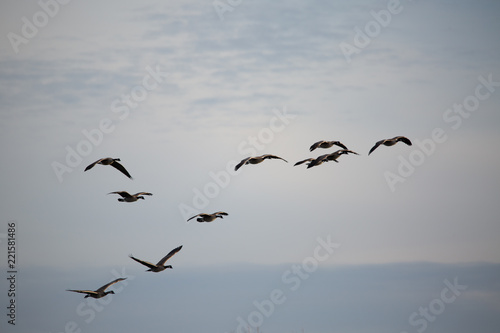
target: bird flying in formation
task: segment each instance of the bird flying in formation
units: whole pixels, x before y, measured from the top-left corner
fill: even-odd
[[[168,268],[172,269],[172,265],[164,265],[166,261],[172,257],[174,255],[181,250],[182,246],[182,245],[170,251],[166,256],[165,256],[155,264],[135,258],[131,254],[129,257],[134,260],[149,268],[147,271],[158,272],[160,272]]]
[[[94,291],[90,290],[66,290],[68,291],[87,294],[84,298],[86,298],[91,297],[96,299],[101,298],[107,295],[108,294],[114,294],[114,291],[105,291],[108,287],[120,281],[122,281],[126,279],[127,278],[119,278],[106,284],[98,289]]]
[[[132,179],[131,175],[128,172],[118,161],[121,159],[117,158],[105,157],[107,158],[102,158],[94,162],[86,167],[84,171],[90,170],[91,169],[97,164],[106,165],[110,165],[112,166],[121,172],[129,178]]]
[[[194,218],[198,216],[197,221],[200,222],[211,222],[215,220],[217,218],[223,218],[223,216],[227,216],[228,214],[225,212],[216,212],[212,214],[210,214],[202,213],[194,216],[188,219],[187,221],[189,221]]]
[[[266,159],[280,159],[286,162],[288,162],[286,160],[282,158],[275,155],[267,154],[263,155],[254,157],[248,157],[239,162],[235,167],[235,171],[239,169],[242,166],[248,164],[257,164],[262,162]]]
[[[320,165],[325,162],[332,161],[334,161],[338,163],[337,159],[342,155],[347,154],[354,154],[359,155],[359,154],[353,151],[346,149],[341,149],[329,154],[325,154],[321,155],[316,158],[310,158],[297,162],[294,166],[300,165],[307,162],[307,168],[309,168]]]
[[[409,146],[413,145],[412,144],[412,142],[407,138],[403,136],[397,136],[395,137],[390,139],[386,139],[378,141],[370,150],[368,154],[369,155],[378,147],[381,145],[389,146],[393,146],[394,145],[398,142],[403,142]]]
[[[143,195],[153,196],[152,195],[152,193],[146,192],[139,192],[135,194],[132,195],[125,191],[118,191],[114,192],[111,192],[107,194],[118,194],[123,198],[118,198],[118,201],[123,202],[134,202],[138,200],[139,199],[145,199]]]
[[[333,146],[334,145],[336,145],[344,149],[348,149],[346,146],[339,141],[322,141],[324,140],[314,143],[310,148],[310,150],[311,152],[317,148],[329,148]]]

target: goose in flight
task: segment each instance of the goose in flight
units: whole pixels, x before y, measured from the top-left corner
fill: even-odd
[[[322,141],[324,140],[314,143],[310,148],[310,150],[311,152],[317,148],[329,148],[333,146],[334,145],[336,145],[344,149],[347,149],[347,147],[339,141]]]
[[[102,158],[94,162],[86,167],[84,171],[85,171],[92,169],[96,164],[106,165],[110,165],[112,166],[121,172],[128,177],[128,178],[133,179],[126,169],[119,163],[117,162],[121,160],[119,158],[115,158],[105,157],[107,158]]]
[[[127,279],[125,278],[119,278],[115,280],[114,280],[94,291],[90,290],[66,290],[69,291],[86,294],[85,298],[91,297],[96,299],[101,298],[107,295],[108,294],[114,294],[114,291],[104,291],[110,286],[118,282]]]
[[[268,154],[263,155],[254,157],[248,157],[244,159],[239,163],[235,166],[235,171],[239,169],[242,166],[248,164],[256,164],[260,163],[266,159],[280,159],[286,162],[288,162],[286,160],[280,157],[274,155]]]
[[[353,151],[346,149],[340,149],[342,150],[338,150],[332,153],[327,155],[326,158],[328,161],[333,160],[337,162],[338,157],[339,157],[344,154],[352,154],[359,155],[359,154]]]
[[[294,166],[302,164],[307,162],[308,167],[306,168],[310,168],[321,164],[324,162],[333,161],[338,163],[337,158],[344,154],[354,154],[359,155],[359,154],[353,151],[346,149],[341,149],[333,153],[321,155],[316,158],[310,158],[297,162]]]
[[[368,154],[369,155],[378,147],[383,144],[383,145],[388,146],[392,146],[396,144],[396,143],[400,141],[410,146],[412,145],[412,142],[407,138],[403,136],[397,136],[391,139],[387,139],[378,141],[370,150]]]
[[[182,245],[171,251],[156,264],[156,265],[152,263],[138,259],[134,257],[131,255],[129,255],[130,258],[150,268],[146,271],[159,272],[160,272],[168,268],[172,269],[172,265],[164,265],[166,261],[172,257],[174,255],[181,250],[182,246]]]
[[[307,163],[307,168],[310,168],[321,164],[328,161],[327,157],[332,154],[323,154],[325,155],[321,155],[316,158],[308,158],[300,161],[294,164],[294,166],[300,165],[304,163]],[[332,160],[338,163],[339,162],[335,160],[337,159],[330,159]]]
[[[146,192],[140,192],[132,195],[125,191],[118,191],[114,192],[107,193],[109,194],[118,194],[123,198],[118,198],[118,201],[123,202],[134,202],[138,200],[139,199],[145,199],[143,195],[153,196],[152,195],[152,193]]]
[[[187,221],[189,221],[194,218],[198,216],[197,221],[200,222],[211,222],[215,220],[217,218],[223,218],[223,216],[227,216],[228,214],[225,212],[216,212],[212,214],[210,214],[202,213],[194,216],[188,219]]]

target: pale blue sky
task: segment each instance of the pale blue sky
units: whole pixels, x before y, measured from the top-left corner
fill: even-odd
[[[172,1],[168,4],[131,0],[118,2],[74,1],[60,6],[53,16],[44,15],[38,2],[3,1],[0,12],[0,145],[2,153],[0,207],[2,212],[1,233],[9,220],[17,220],[19,245],[20,289],[26,289],[23,330],[57,333],[67,321],[82,322],[85,317],[74,314],[82,296],[65,292],[69,288],[96,288],[114,278],[111,269],[124,270],[136,277],[130,285],[136,290],[115,295],[109,307],[120,307],[119,331],[137,331],[155,312],[134,316],[136,297],[155,296],[148,306],[157,310],[182,304],[168,321],[179,332],[229,332],[238,315],[249,314],[252,302],[283,286],[280,276],[291,266],[312,257],[319,238],[329,237],[341,246],[324,260],[293,301],[291,296],[261,327],[264,332],[374,332],[354,321],[374,303],[401,310],[391,315],[366,314],[368,323],[377,323],[378,331],[416,331],[408,323],[409,314],[439,296],[444,279],[471,275],[470,291],[481,281],[498,275],[500,247],[499,198],[500,42],[498,38],[500,5],[494,1],[401,1],[385,27],[379,25],[372,14],[391,11],[386,1],[273,1],[243,1],[220,18],[211,1]],[[427,331],[456,332],[461,314],[476,306],[486,310],[473,312],[474,322],[484,316],[494,328],[500,305],[497,284],[489,282],[480,296],[458,298]],[[331,150],[309,152],[309,145],[319,140],[339,140],[358,153],[308,170],[293,163]],[[217,281],[218,294],[202,308],[232,309],[207,326],[211,317],[184,313],[201,298],[190,285],[212,288],[211,279]],[[127,257],[129,253],[154,262],[180,244],[185,247],[171,260],[175,270],[152,275]],[[382,285],[387,294],[408,293],[407,299],[389,298],[346,283],[387,268],[395,280],[375,274],[371,282]],[[110,167],[97,166],[84,174],[85,166],[105,156],[119,157],[135,180],[130,180]],[[274,153],[290,163],[274,160],[232,171],[231,166],[253,153]],[[185,223],[190,213],[227,211],[230,216],[209,224]],[[342,325],[335,326],[328,309],[340,308],[334,291],[348,289],[350,302],[343,308]],[[153,196],[136,203],[119,203],[109,191],[152,192]],[[414,144],[380,148],[366,156],[375,141],[405,134]],[[95,333],[119,324],[102,313],[82,330]],[[53,316],[44,312],[42,327],[25,318],[37,312],[42,305],[55,304]],[[248,267],[254,267],[240,298],[233,280],[248,273]],[[34,19],[49,19],[27,38],[25,23]],[[418,142],[430,142],[436,129],[441,132],[430,153],[425,154]],[[356,44],[358,31],[372,28],[369,45]],[[359,49],[347,62],[340,46],[348,44]],[[425,265],[425,280],[411,270],[405,278],[409,265]],[[181,278],[191,283],[176,283],[176,294],[170,295],[169,281]],[[406,174],[401,162],[410,160],[418,164]],[[154,291],[147,289],[147,281],[162,281]],[[158,313],[159,322],[146,327],[154,332],[163,327]],[[68,150],[82,153],[68,164]],[[26,42],[12,47],[13,33]],[[55,291],[39,297],[34,287]],[[335,280],[339,269],[352,278]],[[306,293],[312,286],[328,291]],[[465,104],[459,114],[453,105]],[[304,324],[294,320],[302,312]],[[0,326],[18,332],[3,321]]]

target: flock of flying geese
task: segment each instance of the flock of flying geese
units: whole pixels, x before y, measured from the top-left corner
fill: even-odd
[[[320,165],[325,162],[334,161],[338,163],[337,159],[342,155],[354,154],[359,156],[359,154],[348,149],[344,144],[339,141],[318,141],[309,148],[311,152],[318,148],[322,148],[327,149],[336,146],[343,148],[332,153],[320,155],[316,158],[309,158],[296,162],[294,166],[300,165],[306,163],[308,169],[309,168]],[[165,264],[169,259],[182,249],[182,245],[172,250],[155,264],[136,258],[131,255],[129,257],[135,261],[149,268],[147,271],[156,272],[160,272],[173,267]],[[75,290],[67,289],[69,291],[86,294],[84,298],[92,297],[93,298],[101,298],[109,294],[114,294],[114,291],[106,291],[110,286],[118,282],[125,280],[127,278],[117,278],[94,291],[90,290]],[[129,173],[119,162],[120,158],[114,158],[106,157],[98,160],[87,166],[84,171],[92,169],[96,164],[109,165],[115,168],[131,179],[133,179]],[[259,156],[248,157],[240,161],[235,167],[235,171],[247,164],[258,164],[267,159],[279,159],[288,162],[279,156],[268,154]],[[130,194],[125,191],[115,191],[107,194],[117,194],[121,196],[117,201],[124,202],[134,202],[140,199],[144,199],[144,195],[152,196],[152,193],[146,192],[139,192],[134,194]],[[395,137],[378,141],[370,150],[368,156],[381,145],[392,146],[399,142],[402,142],[409,146],[413,145],[408,138],[402,136]],[[194,219],[199,222],[211,222],[218,218],[222,218],[228,215],[226,212],[219,211],[211,214],[203,213],[190,217],[187,221]]]

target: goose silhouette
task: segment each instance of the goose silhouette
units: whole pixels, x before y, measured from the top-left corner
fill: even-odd
[[[68,291],[87,294],[84,298],[86,298],[91,297],[96,299],[101,298],[109,294],[114,294],[114,291],[105,291],[108,287],[120,281],[122,281],[126,279],[127,278],[117,278],[117,279],[110,282],[106,284],[98,289],[94,291],[90,290],[66,290]]]
[[[121,172],[128,177],[128,178],[133,179],[126,169],[119,163],[117,162],[121,159],[117,158],[105,157],[107,158],[102,158],[92,163],[85,168],[84,172],[91,169],[97,164],[106,165],[110,165],[112,166]]]

